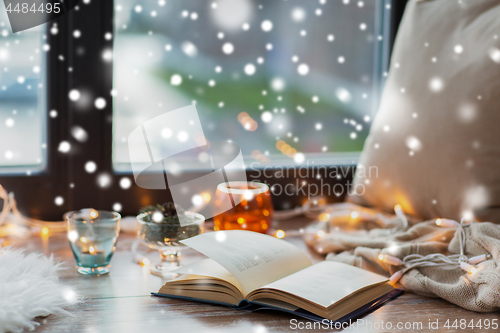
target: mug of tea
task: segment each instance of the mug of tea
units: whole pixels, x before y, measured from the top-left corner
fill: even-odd
[[[266,233],[270,226],[273,214],[273,209],[269,187],[267,184],[257,182],[235,181],[230,182],[225,182],[218,185],[215,197],[215,210],[221,213],[214,215],[214,230],[248,230],[262,233]],[[221,212],[220,207],[232,207]]]

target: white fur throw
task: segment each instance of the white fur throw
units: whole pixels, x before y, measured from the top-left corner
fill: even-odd
[[[61,265],[54,262],[53,256],[48,258],[41,254],[34,253],[26,255],[21,250],[5,249],[0,249],[0,333],[9,332],[21,332],[25,330],[32,330],[40,324],[32,319],[57,313],[62,314],[69,314],[62,307],[76,302],[77,296],[75,292],[58,281],[57,272],[61,269]]]

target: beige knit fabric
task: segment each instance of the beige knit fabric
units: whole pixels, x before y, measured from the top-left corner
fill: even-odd
[[[360,221],[351,221],[350,226],[358,224],[365,228],[369,224],[373,228],[355,230],[337,229],[335,218],[330,223],[330,232],[320,238],[313,235],[305,236],[306,243],[320,254],[328,254],[326,259],[347,263],[370,271],[389,276],[403,268],[403,266],[391,266],[378,260],[378,254],[389,254],[402,260],[408,254],[423,254],[442,253],[446,255],[459,253],[458,229],[454,228],[445,228],[437,226],[434,220],[413,224],[408,230],[390,233],[393,225],[389,225],[385,228],[379,228],[379,223],[360,214]],[[491,254],[493,258],[476,265],[478,271],[472,276],[459,268],[452,270],[446,270],[440,267],[427,267],[409,270],[399,282],[404,289],[424,296],[439,297],[466,309],[479,312],[495,311],[500,309],[500,269],[498,264],[500,260],[500,226],[487,222],[469,224],[464,229],[466,234],[465,253],[469,258],[484,254]],[[333,207],[329,214],[334,217],[335,213],[346,209],[346,204]],[[350,204],[349,208],[366,212],[371,210]],[[346,222],[339,217],[339,223],[345,227]]]

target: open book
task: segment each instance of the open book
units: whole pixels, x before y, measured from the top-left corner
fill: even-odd
[[[265,308],[286,311],[314,320],[328,319],[334,321],[343,321],[355,318],[379,306],[402,292],[389,284],[387,278],[346,264],[330,261],[324,261],[313,265],[305,253],[290,243],[273,237],[248,231],[235,230],[206,233],[182,241],[182,243],[206,255],[208,258],[180,268],[176,270],[181,276],[167,283],[154,295],[193,299],[199,301],[222,304],[241,309],[254,310]]]

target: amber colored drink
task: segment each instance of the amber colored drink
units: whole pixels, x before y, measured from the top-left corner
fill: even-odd
[[[227,201],[232,199],[234,203],[240,203],[232,206],[233,208],[214,217],[214,227],[215,231],[222,230],[248,230],[262,233],[266,233],[270,226],[273,214],[273,208],[269,188],[266,184],[254,182],[227,182],[218,185],[216,194],[215,203],[216,206],[225,206],[229,204]]]

